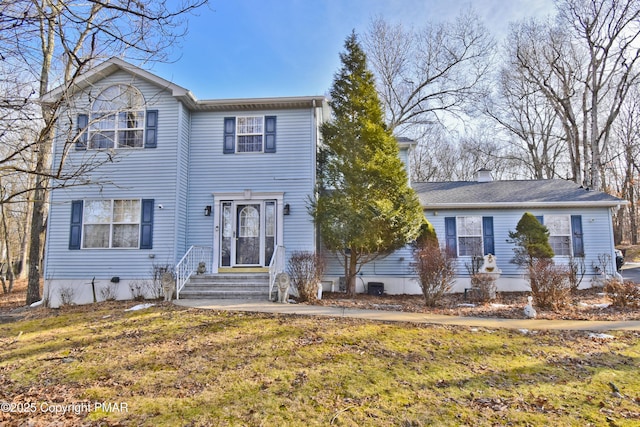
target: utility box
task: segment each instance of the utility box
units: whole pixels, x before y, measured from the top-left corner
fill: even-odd
[[[373,295],[380,296],[384,294],[384,284],[381,282],[369,282],[367,283],[368,293],[369,295]]]

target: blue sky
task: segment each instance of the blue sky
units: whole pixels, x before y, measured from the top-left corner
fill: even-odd
[[[189,17],[189,32],[172,54],[173,63],[155,65],[149,70],[190,90],[200,99],[322,95],[327,93],[340,64],[339,56],[345,39],[354,28],[359,35],[364,33],[373,17],[382,16],[388,21],[418,28],[426,23],[451,20],[471,4],[498,41],[507,33],[509,22],[533,16],[542,17],[553,13],[553,0],[476,0],[472,2],[453,0],[211,0],[211,7],[200,9],[198,16]]]

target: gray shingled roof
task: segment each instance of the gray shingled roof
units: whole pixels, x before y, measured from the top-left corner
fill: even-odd
[[[606,193],[583,189],[574,182],[557,179],[552,180],[525,180],[480,182],[474,181],[414,183],[412,185],[419,197],[421,203],[424,208],[462,208],[513,207],[562,207],[617,206],[627,202]]]

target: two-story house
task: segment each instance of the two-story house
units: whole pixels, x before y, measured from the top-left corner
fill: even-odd
[[[286,269],[287,257],[296,250],[315,251],[322,246],[307,208],[316,186],[316,155],[322,122],[331,119],[328,104],[323,96],[246,99],[199,100],[188,90],[114,57],[84,74],[70,90],[55,89],[42,99],[45,104],[65,97],[65,108],[60,116],[54,148],[54,165],[65,159],[68,170],[83,170],[76,180],[54,189],[51,194],[44,265],[45,297],[52,307],[65,302],[84,303],[111,298],[161,297],[160,273],[168,270],[176,275],[178,297],[268,298],[275,274]],[[611,264],[614,252],[611,212],[625,202],[604,193],[582,188],[565,180],[493,181],[487,171],[481,171],[478,182],[414,183],[428,220],[433,224],[440,242],[456,257],[457,278],[453,291],[463,291],[470,286],[467,266],[474,256],[494,254],[502,274],[497,284],[499,290],[526,290],[526,272],[511,263],[514,247],[508,236],[524,212],[532,212],[549,228],[557,262],[577,261],[583,270],[585,287],[616,270]],[[364,267],[357,280],[359,292],[367,292],[371,282],[382,284],[384,292],[399,294],[421,293],[413,267],[412,250],[408,247]],[[327,254],[330,265],[325,275],[325,290],[339,290],[344,270],[337,258]],[[400,155],[407,165],[412,142],[399,138]]]
[[[267,297],[269,270],[283,269],[284,253],[278,249],[315,251],[316,245],[315,227],[307,213],[307,202],[315,187],[316,150],[320,124],[330,116],[323,96],[251,99],[199,100],[188,90],[117,58],[112,58],[86,73],[75,85],[66,109],[60,116],[54,149],[55,163],[64,155],[66,167],[72,169],[83,163],[88,171],[77,181],[51,192],[44,266],[45,296],[53,307],[59,305],[63,298],[78,303],[90,302],[102,295],[130,298],[157,291],[159,272],[166,268],[173,271],[181,260],[177,273],[181,292],[196,294],[212,287],[204,284],[183,288],[187,275],[200,267],[204,277],[223,277],[226,284],[251,283],[255,285],[239,291],[238,296]],[[51,102],[61,97],[62,88],[48,94],[42,101]]]

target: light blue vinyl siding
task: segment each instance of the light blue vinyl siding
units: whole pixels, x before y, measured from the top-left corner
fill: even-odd
[[[106,162],[87,176],[93,184],[59,189],[52,192],[49,218],[44,277],[48,279],[88,279],[89,284],[92,277],[105,278],[119,275],[122,279],[139,278],[149,278],[154,264],[173,265],[177,256],[176,249],[176,233],[185,233],[185,225],[181,223],[186,209],[177,206],[186,199],[184,187],[186,183],[186,162],[187,152],[186,141],[188,121],[179,129],[179,104],[169,93],[145,81],[133,79],[129,73],[119,71],[104,79],[90,90],[94,96],[102,89],[117,83],[132,84],[141,91],[147,103],[146,108],[158,110],[158,130],[157,149],[117,149],[112,152],[91,150],[81,151],[69,150],[67,163],[70,167],[81,162],[101,161]],[[71,201],[86,199],[154,199],[153,249],[96,249],[68,250],[70,226]],[[75,107],[78,113],[88,111],[87,98],[78,97]],[[59,160],[63,146],[58,138],[54,146],[54,157]],[[65,134],[59,129],[56,137],[63,138]],[[61,122],[58,128],[63,130],[68,123]],[[70,114],[74,121],[76,114]]]
[[[176,208],[175,225],[176,236],[175,241],[175,264],[180,260],[189,247],[187,242],[188,214],[189,168],[190,141],[191,113],[181,104],[179,104],[178,115],[178,133],[179,143],[176,148],[177,187],[175,204]]]
[[[203,211],[205,206],[215,204],[213,192],[241,192],[249,188],[252,192],[284,192],[284,204],[289,204],[291,213],[284,217],[284,243],[288,253],[295,250],[314,250],[315,245],[314,228],[306,206],[308,198],[313,193],[315,168],[314,110],[310,109],[253,111],[249,113],[217,112],[197,112],[192,114],[191,130],[189,194],[188,209],[188,245],[213,245],[214,229],[219,220],[213,216],[205,217]],[[278,150],[274,153],[245,153],[223,154],[224,118],[243,114],[277,116],[276,140]]]
[[[445,217],[472,216],[493,217],[495,255],[497,259],[498,266],[502,271],[502,275],[519,275],[523,273],[516,265],[510,262],[513,257],[514,244],[509,241],[508,235],[510,231],[514,231],[525,210],[513,209],[485,210],[453,210],[449,211],[439,210],[435,216],[433,211],[426,211],[426,217],[433,225],[442,244],[445,231]],[[556,209],[535,209],[527,210],[535,216],[556,215],[581,215],[584,241],[586,275],[590,275],[594,273],[592,266],[597,264],[599,255],[604,253],[613,254],[614,249],[613,238],[611,231],[611,217],[609,208],[586,208],[578,209],[560,208]],[[467,275],[465,264],[469,262],[469,257],[459,257],[457,263],[457,274],[462,275]],[[556,262],[563,263],[567,261],[569,257],[556,257]]]
[[[411,247],[407,246],[390,254],[387,257],[378,259],[363,266],[361,272],[363,276],[368,276],[368,280],[371,281],[371,276],[402,277],[411,277],[415,275],[412,265],[413,261],[412,256],[413,252]],[[335,255],[326,252],[324,253],[327,264],[325,276],[344,276],[344,266]],[[358,285],[362,285],[359,281]]]
[[[502,271],[502,277],[512,276],[517,277],[522,275],[523,271],[516,265],[510,262],[513,257],[513,244],[509,242],[508,233],[514,230],[525,210],[513,209],[506,209],[494,210],[482,209],[484,210],[452,210],[426,211],[425,215],[427,219],[434,227],[441,245],[445,245],[445,217],[470,216],[493,217],[494,248],[498,266]],[[528,211],[536,216],[555,215],[581,215],[585,253],[584,262],[586,277],[595,274],[593,267],[599,263],[598,257],[604,253],[613,256],[614,246],[611,225],[612,218],[610,208],[558,209],[533,209]],[[411,248],[407,247],[393,253],[389,256],[364,266],[362,272],[364,276],[415,276],[411,265],[413,261]],[[335,257],[329,255],[328,260],[327,276],[344,276],[344,268]],[[458,257],[456,261],[456,274],[461,277],[469,276],[466,265],[470,262],[470,257]],[[556,257],[556,262],[564,263],[568,262],[568,257]]]
[[[157,147],[152,149],[124,149],[100,151],[91,150],[70,152],[66,163],[71,166],[96,159],[105,163],[86,177],[92,184],[56,190],[52,193],[44,276],[49,279],[106,279],[117,275],[122,279],[149,279],[154,265],[175,265],[191,245],[213,246],[214,228],[218,223],[218,218],[203,216],[204,206],[215,204],[213,192],[241,192],[247,189],[257,192],[280,192],[284,194],[283,204],[290,204],[290,215],[284,217],[284,244],[288,251],[315,249],[314,226],[307,212],[307,201],[315,186],[315,160],[317,109],[308,108],[287,110],[198,112],[191,111],[163,89],[119,70],[91,88],[91,96],[95,96],[104,88],[117,83],[131,84],[141,91],[147,103],[147,109],[158,110]],[[115,249],[69,250],[69,239],[72,201],[90,199],[154,199],[153,249]],[[277,117],[276,134],[276,153],[243,153],[222,155],[223,117],[243,114],[273,116]],[[89,111],[90,104],[85,93],[76,99],[70,122],[61,122],[54,154],[59,158],[62,152],[63,129],[75,127],[75,116]]]

